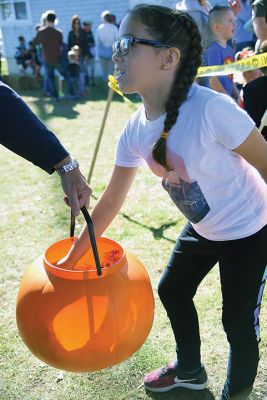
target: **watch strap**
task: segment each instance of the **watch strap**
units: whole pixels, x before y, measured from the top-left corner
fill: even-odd
[[[56,169],[56,172],[60,175],[58,176],[62,176],[71,171],[79,167],[79,164],[77,160],[73,159],[68,163]]]

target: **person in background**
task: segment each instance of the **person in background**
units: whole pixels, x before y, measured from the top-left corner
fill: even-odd
[[[28,52],[31,57],[29,61],[28,66],[31,67],[33,75],[35,75],[37,82],[41,83],[42,81],[42,79],[40,73],[41,63],[40,65],[39,61],[37,57],[37,54],[35,46],[31,40],[29,43],[29,47]]]
[[[233,36],[235,28],[235,17],[233,12],[228,6],[216,6],[210,11],[209,18],[209,25],[213,34],[214,40],[207,49],[204,54],[204,60],[203,64],[208,66],[217,65],[222,65],[234,62],[234,52],[232,47],[227,44],[227,43]],[[207,86],[216,91],[230,96],[238,102],[239,92],[233,80],[233,75],[227,75],[229,76],[211,77],[206,79]]]
[[[44,96],[51,96],[50,89],[49,80],[46,69],[45,70],[45,65],[43,57],[42,47],[41,43],[35,43],[35,47],[37,51],[38,59],[39,59],[41,63],[41,67],[40,72],[42,76],[43,80],[43,92]],[[47,12],[49,12],[49,9],[48,11],[43,13],[40,18],[40,23],[35,26],[35,31],[36,33],[35,35],[36,37],[40,28],[46,26],[47,22]]]
[[[246,29],[246,28],[251,20],[251,15],[252,9],[249,0],[241,0],[240,5],[241,3],[241,9],[236,16],[236,26],[235,31],[233,36],[233,40],[235,43],[235,51],[237,52],[242,51],[246,47],[250,47],[254,48],[256,40],[255,33],[251,30]]]
[[[41,85],[42,83],[42,77],[41,73],[42,63],[41,51],[41,47],[39,44],[35,44],[35,46],[32,41],[32,49],[34,57],[35,65],[35,75],[37,80]],[[41,26],[38,23],[35,27],[36,35]]]
[[[101,15],[102,23],[98,26],[96,35],[96,39],[97,51],[100,60],[102,71],[102,76],[103,80],[107,85],[108,79],[108,75],[113,74],[114,69],[112,59],[112,45],[118,36],[118,29],[116,25],[114,25],[112,16],[109,10],[105,10]]]
[[[112,14],[110,14],[111,19],[110,17],[110,19],[112,23],[116,26],[117,26],[118,29],[119,27],[119,23],[117,23],[117,20],[116,15]]]
[[[47,76],[48,80],[48,88],[51,95],[57,101],[59,98],[58,90],[55,83],[55,70],[57,70],[64,79],[67,86],[69,95],[72,96],[72,88],[70,80],[67,71],[66,66],[61,63],[60,62],[61,47],[63,42],[63,36],[61,31],[55,27],[56,16],[53,10],[46,12],[46,24],[39,29],[37,35],[33,41],[34,45],[40,43],[42,46],[42,51],[43,61]]]
[[[85,39],[85,54],[84,58],[85,64],[87,71],[86,78],[87,76],[87,87],[92,86],[92,87],[96,86],[95,79],[95,42],[94,37],[92,31],[92,23],[89,21],[84,21],[83,24],[83,28]]]
[[[267,40],[267,0],[252,0],[251,4],[252,6],[252,18],[254,30],[258,40],[256,44],[256,50],[258,50],[260,46],[261,42]]]
[[[70,77],[73,89],[73,93],[75,97],[75,98],[79,98],[81,96],[80,77],[80,69],[79,58],[77,54],[77,50],[76,53],[73,49],[68,52],[68,70]]]
[[[262,117],[267,109],[267,67],[260,68],[264,76],[259,77],[256,79],[248,83],[243,89],[243,99],[244,108],[250,116],[255,122],[257,127],[259,127],[261,122]],[[266,53],[267,51],[267,40],[261,43],[260,48],[257,54]],[[267,142],[267,127],[265,126],[261,132]]]
[[[259,69],[255,69],[248,71],[244,71],[241,73],[242,79],[241,87],[240,90],[240,94],[238,103],[241,108],[244,108],[243,99],[243,88],[244,88],[246,84],[263,75],[262,71]],[[245,47],[247,48],[243,48],[243,50],[236,53],[235,56],[235,61],[239,61],[255,55],[255,54],[254,50],[250,47]]]
[[[33,61],[33,56],[29,48],[26,47],[26,44],[25,39],[23,36],[19,36],[18,39],[19,43],[15,51],[15,57],[17,64],[20,68],[20,73],[25,74],[26,70],[29,65],[31,67],[34,60]]]
[[[212,41],[211,33],[209,27],[208,23],[208,19],[209,13],[212,8],[211,4],[206,0],[184,0],[176,4],[176,9],[186,12],[192,16],[196,22],[198,26],[201,36],[202,46],[205,51],[209,45]]]
[[[84,31],[81,26],[81,22],[78,16],[77,15],[73,15],[71,19],[71,26],[72,28],[68,35],[68,49],[71,50],[75,47],[73,46],[78,46],[79,50],[79,55],[80,75],[79,73],[80,79],[80,84],[81,94],[85,94],[86,84],[85,80],[86,72],[86,67],[84,58],[85,58],[87,52],[87,48]]]
[[[68,35],[68,50],[71,50],[76,44],[81,50],[81,57],[86,50],[86,48],[85,37],[84,32],[81,26],[81,22],[78,16],[77,15],[73,15],[71,19],[71,29]]]
[[[0,143],[10,150],[41,168],[48,173],[51,174],[56,170],[60,176],[63,190],[66,196],[64,200],[71,208],[73,214],[77,216],[82,206],[89,206],[89,198],[92,192],[89,186],[80,171],[78,162],[71,157],[69,153],[62,145],[54,134],[45,127],[45,126],[29,108],[16,92],[6,85],[0,82],[0,102],[1,106],[0,113],[1,126],[0,133]]]

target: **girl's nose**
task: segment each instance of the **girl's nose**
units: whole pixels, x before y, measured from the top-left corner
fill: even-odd
[[[120,54],[119,50],[118,50],[114,52],[112,56],[112,61],[115,63],[120,60],[121,60],[123,56]]]

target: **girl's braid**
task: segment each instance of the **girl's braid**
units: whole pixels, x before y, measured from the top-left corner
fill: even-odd
[[[180,30],[180,32],[187,38],[187,44],[185,49],[181,49],[181,56],[180,65],[177,70],[174,82],[168,99],[165,106],[166,112],[166,117],[164,123],[164,135],[154,145],[152,154],[155,161],[163,166],[168,170],[172,168],[167,164],[166,155],[166,133],[169,132],[173,125],[175,124],[179,114],[179,109],[182,103],[186,100],[189,89],[195,78],[198,68],[201,64],[202,61],[201,56],[202,50],[200,33],[199,32],[197,26],[192,18],[188,14],[177,12],[175,21],[172,25],[171,28],[176,30],[176,37]]]

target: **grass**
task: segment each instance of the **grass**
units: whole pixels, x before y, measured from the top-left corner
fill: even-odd
[[[1,61],[1,73],[3,76],[8,75],[8,66],[6,58],[2,58]]]
[[[58,176],[50,176],[1,146],[0,151],[0,180],[1,194],[0,207],[1,219],[0,234],[2,239],[0,249],[0,400],[18,400],[22,398],[29,400],[145,400],[153,399],[172,400],[218,399],[225,377],[228,347],[220,320],[221,300],[219,276],[217,267],[208,275],[200,287],[196,299],[201,328],[203,361],[209,374],[210,382],[209,389],[195,394],[186,390],[178,390],[169,394],[155,395],[146,393],[142,385],[143,376],[149,371],[171,360],[175,354],[175,346],[170,326],[157,294],[157,284],[168,259],[175,241],[185,221],[161,187],[160,181],[145,169],[139,173],[122,210],[105,234],[118,241],[141,260],[149,271],[155,296],[156,307],[154,324],[148,339],[139,351],[122,364],[94,373],[75,374],[66,372],[62,378],[58,371],[42,363],[29,352],[18,334],[15,319],[16,297],[20,280],[27,265],[36,258],[52,243],[68,235],[70,218],[68,209],[64,206]],[[38,92],[24,93],[24,99],[50,129],[54,131],[64,144],[79,161],[83,172],[87,176],[105,105],[106,93],[97,88],[78,104],[64,101],[52,105],[48,99],[41,98]],[[121,130],[132,111],[115,95],[111,106],[91,184],[94,192],[93,205],[105,186],[113,164],[116,141]],[[267,313],[265,293],[262,310],[262,329],[261,360],[255,388],[251,396],[251,400],[263,400],[267,398]],[[78,232],[84,220],[80,216],[76,228]]]

